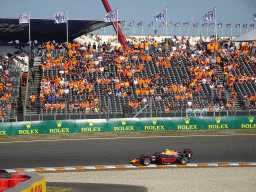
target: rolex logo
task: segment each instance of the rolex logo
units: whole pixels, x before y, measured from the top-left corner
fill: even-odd
[[[126,121],[122,120],[124,121],[120,121],[122,122],[122,125],[126,125]]]
[[[184,120],[186,124],[189,124],[190,120],[189,118],[185,118]]]
[[[26,126],[27,129],[30,129],[31,127],[31,123],[27,123]]]
[[[158,120],[152,120],[153,125],[156,125],[157,121]]]
[[[250,117],[248,118],[250,123],[253,123],[254,119],[253,117]]]
[[[89,126],[93,126],[93,122],[89,122]]]
[[[221,118],[216,118],[216,122],[218,125],[221,121]]]
[[[58,128],[60,128],[62,124],[62,123],[63,122],[59,121],[57,122],[56,123]]]

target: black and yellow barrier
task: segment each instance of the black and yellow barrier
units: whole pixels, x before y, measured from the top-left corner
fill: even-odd
[[[36,121],[28,122],[28,121],[8,123],[0,123],[0,135],[19,135],[42,134],[71,133],[96,132],[108,132],[131,131],[150,131],[173,130],[197,130],[208,129],[208,130],[215,129],[256,129],[256,116],[242,116],[236,117],[199,117],[183,118],[179,117],[175,118],[138,118],[116,119],[101,119],[79,120],[68,120],[56,121],[52,120],[46,121]]]

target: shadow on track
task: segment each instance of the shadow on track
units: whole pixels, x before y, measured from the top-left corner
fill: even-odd
[[[47,181],[46,186],[65,187],[73,188],[73,192],[85,192],[83,191],[90,192],[131,192],[148,192],[148,189],[144,187],[140,186],[125,185],[113,184],[106,184],[88,183],[66,183],[52,182],[48,182]]]

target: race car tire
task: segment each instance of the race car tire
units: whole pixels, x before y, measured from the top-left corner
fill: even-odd
[[[146,158],[143,163],[145,166],[151,165],[149,164],[151,163],[150,159]]]
[[[183,157],[180,161],[180,162],[182,165],[186,165],[188,163],[188,159],[185,157]]]

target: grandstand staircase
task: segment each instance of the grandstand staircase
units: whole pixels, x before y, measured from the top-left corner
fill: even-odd
[[[236,110],[241,110],[241,100],[237,95],[234,101],[233,108]],[[231,88],[226,88],[228,96],[229,101],[231,102],[231,98],[232,90]]]
[[[220,77],[220,81],[219,82],[223,84],[224,77],[223,72],[224,71],[223,67],[221,67],[215,63],[213,61],[213,64],[218,75]],[[240,98],[238,97],[236,97],[234,101],[234,102],[233,106],[234,110],[240,110],[241,102]],[[231,88],[226,87],[227,98],[228,102],[231,102],[231,98],[232,90]]]
[[[28,85],[27,101],[26,110],[26,116],[34,115],[38,115],[39,114],[40,106],[39,96],[40,92],[39,93],[40,88],[40,84],[42,76],[40,72],[41,61],[41,57],[35,57],[33,68],[34,68],[36,72],[35,79],[34,83],[33,83],[31,75],[31,72],[29,75],[29,81],[27,85]],[[35,101],[35,107],[32,109],[31,110],[30,101],[30,96],[33,94],[31,93],[35,93],[36,100]]]

